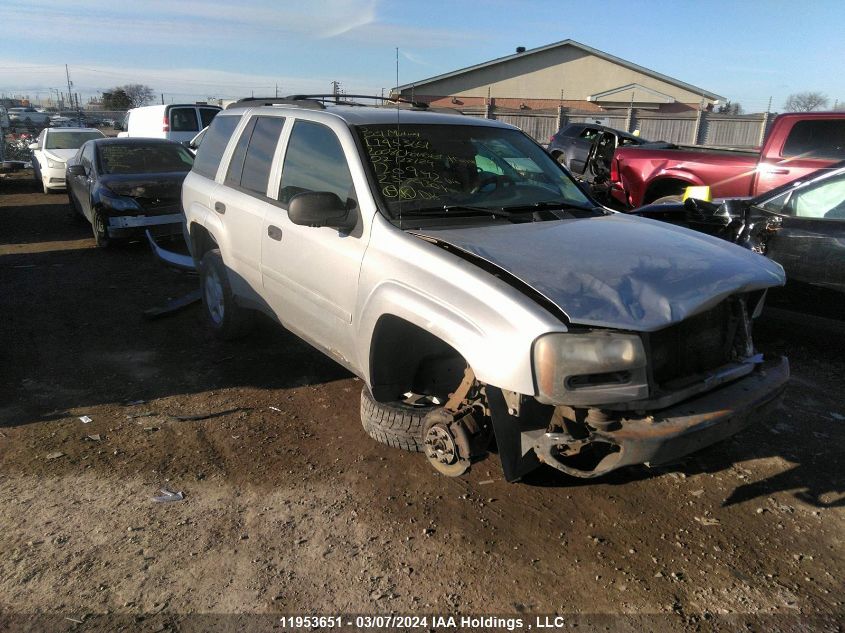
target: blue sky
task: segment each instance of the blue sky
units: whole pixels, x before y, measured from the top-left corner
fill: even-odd
[[[532,48],[569,38],[740,102],[748,112],[765,110],[770,96],[777,111],[791,92],[822,91],[832,100],[845,101],[845,36],[845,3],[841,0],[806,0],[802,3],[774,0],[690,1],[606,0],[598,4],[565,0],[408,1],[404,0],[244,0],[240,2],[207,0],[1,0],[0,5],[0,94],[47,97],[51,89],[67,90],[64,65],[68,63],[75,90],[86,96],[125,83],[146,83],[171,101],[273,94],[278,83],[280,94],[331,91],[330,81],[339,80],[347,93],[376,93],[396,85],[395,48],[400,48],[399,84],[406,83],[510,54],[520,45]]]

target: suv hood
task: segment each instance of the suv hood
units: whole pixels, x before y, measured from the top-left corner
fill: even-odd
[[[786,277],[780,265],[760,255],[714,237],[648,219],[614,214],[604,217],[454,229],[412,231],[416,235],[450,245],[503,269],[540,293],[563,311],[573,324],[639,331],[655,331],[711,308],[732,294],[783,285]]]

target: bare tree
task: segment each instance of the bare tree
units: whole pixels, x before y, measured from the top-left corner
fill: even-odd
[[[805,92],[791,94],[787,99],[784,105],[785,111],[802,112],[807,112],[826,108],[829,102],[829,98],[824,93],[807,91]]]
[[[729,100],[728,99],[725,103],[719,106],[717,112],[721,114],[725,114],[738,115],[743,113],[743,108],[741,104],[737,102],[735,103]]]
[[[155,94],[152,88],[146,85],[138,84],[126,84],[114,90],[122,90],[130,101],[131,107],[139,107],[147,104],[153,101]]]

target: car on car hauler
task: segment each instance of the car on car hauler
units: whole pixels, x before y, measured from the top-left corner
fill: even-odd
[[[483,455],[494,434],[506,479],[514,481],[543,462],[578,477],[593,477],[630,464],[667,462],[735,433],[773,407],[789,376],[787,360],[766,357],[753,347],[751,320],[761,311],[767,288],[784,284],[783,268],[762,256],[716,238],[654,221],[612,212],[597,205],[543,149],[518,129],[496,122],[426,111],[420,106],[364,107],[293,98],[282,100],[243,100],[215,116],[183,185],[182,196],[192,255],[199,269],[205,317],[216,335],[227,339],[246,333],[255,310],[260,310],[362,378],[361,419],[371,437],[393,446],[422,451],[442,474],[460,475]]]

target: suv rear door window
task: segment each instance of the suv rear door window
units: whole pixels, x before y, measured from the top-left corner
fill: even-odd
[[[170,130],[173,132],[182,132],[199,131],[197,120],[196,109],[192,107],[188,108],[170,108],[169,115]]]
[[[787,157],[793,157],[834,160],[845,159],[845,120],[806,120],[797,122],[793,127],[784,145],[782,156]]]
[[[267,189],[274,153],[280,137],[284,122],[284,117],[255,117],[249,124],[242,134],[235,149],[227,174],[226,183],[265,196]]]
[[[215,119],[204,136],[203,141],[198,150],[194,163],[193,170],[201,175],[211,179],[215,178],[224,151],[235,128],[241,119],[241,116],[222,116]]]
[[[295,123],[285,156],[278,200],[286,206],[296,194],[307,192],[330,192],[336,194],[343,202],[354,197],[354,193],[352,179],[344,152],[336,135],[331,129],[321,124],[300,120]]]

